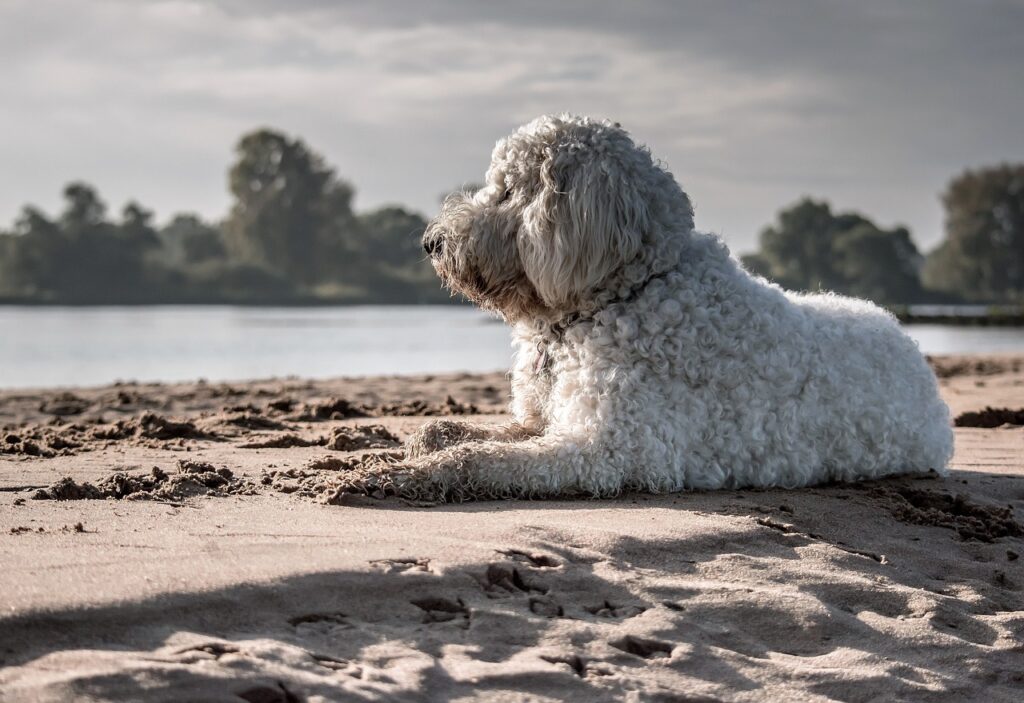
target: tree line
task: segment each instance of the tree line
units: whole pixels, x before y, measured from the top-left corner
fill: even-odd
[[[65,186],[63,210],[55,218],[27,205],[8,231],[0,231],[0,302],[79,304],[198,303],[416,303],[449,301],[419,246],[426,220],[419,214],[393,205],[358,214],[352,207],[355,189],[301,140],[263,128],[241,137],[227,177],[232,200],[229,213],[221,222],[208,222],[194,214],[177,214],[162,226],[155,225],[152,212],[132,201],[113,218],[95,188],[79,181]],[[942,197],[946,215],[945,240],[925,257],[904,227],[884,229],[857,212],[833,212],[828,202],[804,199],[787,208],[760,235],[760,251],[741,258],[750,270],[795,290],[833,290],[888,304],[931,302],[1024,303],[1024,165],[1003,165],[963,173],[951,182]]]
[[[228,171],[231,210],[221,222],[211,223],[194,214],[176,214],[163,226],[154,225],[152,212],[136,202],[127,203],[118,217],[111,217],[96,188],[78,181],[65,186],[63,210],[55,217],[27,205],[8,232],[0,232],[0,302],[79,304],[207,303],[406,303],[449,301],[421,250],[420,239],[427,222],[421,215],[393,205],[357,214],[352,207],[355,189],[300,140],[264,128],[242,136],[236,147],[236,159]]]
[[[852,212],[834,213],[827,202],[806,198],[779,212],[776,222],[761,231],[759,252],[741,258],[748,269],[792,289],[810,291],[831,290],[873,300],[883,304],[950,303],[1024,304],[1024,165],[1005,165],[966,171],[952,180],[942,195],[945,218],[945,237],[936,249],[926,255],[920,252],[905,227],[882,228],[863,215]]]

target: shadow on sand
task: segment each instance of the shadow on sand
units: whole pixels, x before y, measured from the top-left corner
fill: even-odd
[[[954,494],[962,475],[948,481],[900,480],[798,491],[746,491],[653,498],[634,496],[608,504],[632,522],[651,504],[706,522],[706,529],[661,532],[653,538],[524,525],[516,547],[497,545],[493,561],[437,566],[429,556],[370,563],[365,570],[297,575],[274,583],[170,594],[116,606],[20,615],[0,620],[0,700],[154,700],[299,701],[318,696],[328,700],[437,700],[502,693],[573,700],[621,700],[634,690],[642,700],[720,700],[762,688],[847,701],[926,698],[940,694],[969,698],[984,689],[989,700],[1009,700],[1024,682],[1020,666],[1024,637],[1021,588],[1024,578],[1019,560],[993,568],[991,554],[1021,547],[1020,535],[995,535],[990,545],[959,533],[955,519],[936,514],[931,524],[897,503],[902,490]],[[566,503],[514,504],[537,511],[565,509]],[[494,507],[479,504],[435,508],[477,513]],[[973,472],[971,482],[998,484],[1006,478]],[[409,510],[395,501],[355,509]],[[922,507],[942,513],[943,501]]]

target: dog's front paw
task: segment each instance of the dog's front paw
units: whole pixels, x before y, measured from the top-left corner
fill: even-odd
[[[464,423],[448,420],[433,420],[428,422],[407,438],[405,445],[406,456],[410,458],[421,457],[447,448],[474,438],[479,434],[470,426]]]

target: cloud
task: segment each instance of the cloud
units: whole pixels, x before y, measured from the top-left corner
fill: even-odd
[[[115,204],[133,196],[164,214],[192,208],[214,218],[228,209],[224,178],[234,141],[245,130],[267,124],[301,135],[358,186],[360,207],[395,201],[431,211],[439,192],[481,178],[493,141],[538,113],[569,110],[617,118],[667,163],[696,202],[699,226],[722,232],[734,247],[746,251],[777,209],[805,193],[831,198],[839,207],[860,209],[884,223],[908,222],[919,240],[933,244],[940,232],[939,188],[963,166],[1024,157],[1024,135],[1017,125],[1024,103],[1018,76],[1024,68],[1024,3],[867,0],[863,3],[803,2],[581,2],[363,2],[220,0],[215,2],[102,0],[59,4],[12,0],[0,6],[0,81],[4,163],[16,165],[0,171],[0,222],[30,200],[54,209],[61,184],[75,177],[90,180]]]

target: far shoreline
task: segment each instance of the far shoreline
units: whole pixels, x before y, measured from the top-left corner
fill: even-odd
[[[387,308],[406,307],[471,307],[469,302],[455,298],[445,300],[382,301],[378,300],[328,299],[311,297],[279,299],[255,300],[214,299],[147,301],[55,301],[0,299],[0,308],[164,308],[179,307],[196,308],[211,307],[310,309],[371,307]],[[880,306],[892,313],[901,324],[926,324],[965,327],[1024,327],[1024,305],[980,305],[974,304],[952,305],[911,304]]]

